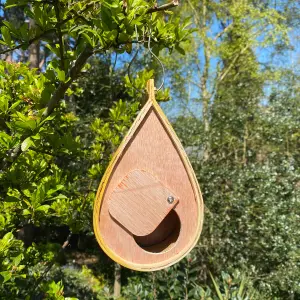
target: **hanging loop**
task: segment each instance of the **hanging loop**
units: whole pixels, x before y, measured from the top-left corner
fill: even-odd
[[[152,51],[151,46],[151,38],[152,30],[150,26],[148,41],[148,50],[152,57],[153,57],[157,60],[161,67],[163,72],[162,82],[160,86],[156,90],[157,92],[161,90],[163,88],[165,80],[165,70],[164,66],[162,62],[156,54]],[[133,62],[136,58],[138,54],[140,45],[138,44],[137,50],[130,62],[127,70],[129,81],[132,85],[132,86],[137,92],[141,92],[142,91],[135,87],[131,79],[131,77],[130,70]],[[136,35],[137,41],[139,42],[138,38],[138,34],[136,26],[135,25]],[[152,14],[151,16],[151,21],[152,19]]]
[[[151,46],[151,36],[152,30],[150,30],[148,41],[148,50],[153,57],[157,60],[161,67],[163,72],[162,82],[158,89],[155,91],[160,91],[164,85],[165,77],[165,70],[164,66],[162,62],[156,54],[152,51]]]

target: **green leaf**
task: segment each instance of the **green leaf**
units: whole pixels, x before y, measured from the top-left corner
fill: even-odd
[[[245,287],[246,279],[243,275],[242,277],[242,281],[241,281],[238,293],[238,296],[242,297],[243,293]]]
[[[29,32],[27,23],[24,23],[18,30],[19,34],[23,40],[24,40],[28,42],[29,38]]]
[[[9,247],[9,245],[14,238],[13,234],[11,232],[7,232],[9,233],[5,234],[3,238],[2,237],[2,241],[0,238],[0,253],[5,250],[5,249]]]
[[[38,206],[40,207],[36,208],[36,211],[44,212],[48,212],[48,211],[50,207],[49,205],[41,205],[43,206]]]
[[[31,196],[31,194],[29,190],[27,189],[25,189],[24,188],[23,193],[25,196],[30,198]]]
[[[24,209],[23,212],[23,216],[31,215],[31,213],[28,209]]]
[[[0,230],[2,231],[4,228],[6,224],[6,220],[4,216],[0,214]]]
[[[19,1],[13,0],[7,0],[5,4],[5,7],[6,9],[18,6],[21,6],[27,4],[27,1],[25,0],[17,0]]]
[[[112,23],[111,13],[110,9],[109,9],[106,7],[102,7],[101,12],[101,18],[105,29],[108,30],[113,30],[114,28],[113,24]]]
[[[211,273],[209,271],[210,276],[212,280],[217,294],[220,300],[224,300],[223,296],[220,290],[218,285],[214,279]]]
[[[35,135],[30,137],[35,140],[40,140],[41,138],[40,134],[38,133]]]
[[[50,199],[52,200],[65,199],[69,198],[65,196],[66,195],[60,194],[59,195],[53,198]]]
[[[129,39],[129,35],[124,33],[120,33],[118,39],[119,42],[122,43],[127,42]]]
[[[12,262],[14,266],[18,266],[24,257],[23,254],[19,254],[19,255],[13,258]]]
[[[4,198],[4,201],[7,202],[18,202],[21,200],[19,198],[12,196],[8,196]]]
[[[52,47],[50,44],[47,44],[46,47],[57,56],[59,57],[60,53],[59,48]]]
[[[9,30],[6,26],[2,26],[1,28],[2,38],[5,43],[10,47],[11,47],[11,35]]]
[[[176,45],[175,48],[180,54],[185,55],[185,50],[178,45]]]
[[[1,96],[0,103],[0,111],[4,112],[5,113],[7,112],[8,108],[8,98],[4,96],[2,98]]]
[[[55,115],[51,115],[46,118],[41,122],[40,122],[39,126],[40,124],[41,129],[43,128],[41,126],[45,123],[54,119],[55,117]]]
[[[21,129],[28,130],[26,129],[34,130],[37,126],[37,122],[34,120],[29,120],[25,121],[17,121],[16,120],[15,125],[17,129]]]
[[[62,82],[65,82],[66,76],[65,75],[65,71],[57,69],[56,70],[58,79]]]
[[[0,272],[0,274],[3,278],[3,283],[4,283],[10,280],[12,276],[12,273],[8,271],[3,271],[5,272]]]
[[[16,35],[18,34],[18,32],[16,28],[15,28],[13,24],[7,21],[2,21],[5,26],[6,24],[6,26],[10,31]]]
[[[34,146],[34,143],[31,138],[32,137],[29,137],[27,138],[23,141],[21,145],[21,149],[23,152],[28,150],[33,144]]]
[[[9,109],[10,111],[16,108],[22,101],[18,101],[14,103],[13,103]]]

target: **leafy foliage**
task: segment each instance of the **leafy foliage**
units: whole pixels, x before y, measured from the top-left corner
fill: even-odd
[[[88,233],[92,231],[90,217],[97,184],[103,173],[113,151],[117,147],[136,114],[139,105],[136,101],[129,105],[120,100],[111,108],[108,117],[104,120],[96,119],[91,126],[90,134],[93,138],[88,144],[84,144],[80,137],[74,135],[78,120],[73,113],[67,111],[64,102],[50,118],[40,121],[38,110],[40,102],[40,97],[36,89],[48,81],[43,74],[36,74],[25,66],[20,64],[11,64],[2,62],[1,85],[1,99],[7,99],[7,104],[2,111],[1,153],[2,157],[25,135],[30,134],[30,144],[22,143],[22,152],[17,161],[10,165],[0,176],[0,183],[3,196],[1,204],[1,231],[4,236],[2,242],[4,264],[1,270],[4,287],[9,284],[11,297],[24,294],[29,286],[28,282],[34,281],[44,275],[36,265],[50,264],[52,260],[59,261],[59,244],[51,248],[52,234],[48,229],[59,226],[67,226],[74,233],[84,232]],[[49,281],[40,287],[41,294],[46,288],[49,297],[63,297],[62,284]],[[10,230],[14,230],[17,237],[23,240],[27,249],[23,247],[23,242],[15,239]],[[34,126],[27,126],[29,121],[33,121]],[[33,91],[37,92],[35,97],[31,96]],[[49,235],[42,234],[47,231]],[[85,149],[91,149],[90,153]],[[46,247],[42,246],[46,242]]]

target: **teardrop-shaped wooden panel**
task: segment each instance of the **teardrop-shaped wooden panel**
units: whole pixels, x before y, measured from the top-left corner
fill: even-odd
[[[113,158],[100,184],[94,205],[94,229],[96,237],[100,245],[107,255],[120,264],[131,269],[143,271],[153,271],[167,267],[177,262],[186,255],[196,244],[202,230],[203,216],[203,202],[197,180],[188,159],[180,142],[164,114],[155,100],[154,93],[154,81],[150,80],[147,85],[149,95],[149,99],[141,111]],[[163,220],[150,234],[143,236],[136,236],[125,226],[129,226],[125,218],[119,216],[119,221],[109,213],[110,201],[124,178],[135,170],[143,170],[150,174],[175,194],[179,201]],[[134,223],[134,218],[129,221]],[[124,222],[124,227],[120,222]]]

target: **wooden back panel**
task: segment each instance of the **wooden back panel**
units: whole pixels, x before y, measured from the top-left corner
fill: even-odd
[[[157,270],[168,266],[178,261],[188,253],[196,243],[200,235],[203,219],[203,203],[199,187],[194,173],[178,138],[154,98],[154,86],[152,80],[148,84],[150,98],[140,113],[117,151],[106,172],[99,187],[94,208],[94,228],[97,240],[105,252],[113,259],[122,265],[135,270],[150,271]],[[113,219],[109,212],[109,199],[115,189],[127,174],[136,169],[145,170],[170,189],[180,200],[178,204],[174,209],[180,220],[179,234],[173,242],[172,247],[164,247],[162,251],[152,252],[142,248],[133,234]]]

